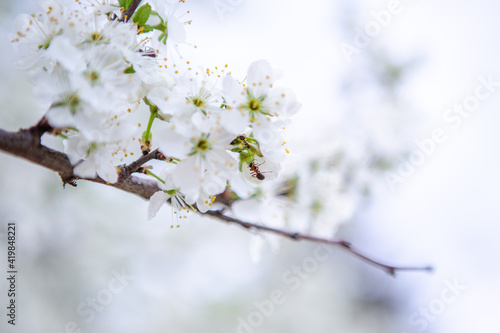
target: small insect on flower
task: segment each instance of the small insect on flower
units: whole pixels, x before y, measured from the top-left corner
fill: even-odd
[[[265,162],[258,164],[254,164],[256,163],[252,162],[248,164],[251,171],[250,173],[252,177],[256,178],[260,180],[264,180],[265,178],[265,177],[261,171],[260,173],[259,167]]]

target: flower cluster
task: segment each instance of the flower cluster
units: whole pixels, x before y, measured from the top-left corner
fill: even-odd
[[[49,108],[44,117],[53,129],[52,133],[62,136],[65,151],[74,167],[74,172],[77,176],[92,178],[97,176],[110,183],[118,182],[119,172],[118,164],[131,155],[146,154],[157,148],[165,157],[162,170],[156,174],[144,167],[144,172],[161,181],[162,190],[152,196],[149,213],[153,217],[164,202],[170,201],[180,219],[195,205],[202,213],[210,209],[216,195],[222,193],[231,184],[246,183],[250,185],[276,179],[287,152],[282,135],[284,127],[301,107],[290,90],[274,86],[280,75],[265,59],[250,64],[246,77],[241,82],[231,76],[226,66],[213,71],[192,64],[179,55],[179,46],[186,42],[185,25],[191,22],[180,22],[181,15],[176,14],[184,1],[179,2],[150,0],[140,6],[130,18],[124,16],[125,9],[132,3],[128,0],[108,1],[86,4],[81,1],[45,0],[41,14],[22,15],[17,19],[12,42],[22,55],[18,66],[29,69],[35,86],[35,96]]]

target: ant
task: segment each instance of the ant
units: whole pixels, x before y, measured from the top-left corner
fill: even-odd
[[[265,178],[265,177],[261,171],[260,173],[259,167],[265,162],[258,164],[254,164],[256,163],[252,162],[248,164],[251,171],[250,173],[252,177],[256,178],[259,180],[264,180]]]

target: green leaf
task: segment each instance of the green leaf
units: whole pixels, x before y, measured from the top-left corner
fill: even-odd
[[[254,161],[254,155],[245,153],[246,152],[242,152],[241,154],[240,152],[240,160],[243,164],[244,163],[248,164]]]
[[[245,151],[245,149],[241,148],[237,148],[239,147],[231,149],[232,152],[239,153]]]
[[[134,0],[119,0],[119,4],[121,8],[122,6],[125,10],[128,9],[128,8],[133,1]]]
[[[141,32],[144,33],[146,33],[154,30],[154,27],[153,27],[149,25],[145,25],[141,27],[143,28]]]
[[[133,65],[131,65],[125,69],[124,72],[126,74],[134,74],[135,72],[134,67],[133,69]]]
[[[150,5],[149,4],[145,4],[137,9],[133,17],[134,24],[135,23],[136,23],[140,26],[144,26],[148,20],[152,10]]]
[[[247,135],[246,139],[248,142],[248,143],[256,145],[254,144],[257,144],[257,140],[255,138],[248,136]]]

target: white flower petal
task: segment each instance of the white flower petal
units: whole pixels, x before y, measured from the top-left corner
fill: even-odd
[[[223,127],[229,132],[236,135],[244,133],[248,125],[248,117],[243,113],[236,109],[230,109],[228,110],[224,110],[221,114],[221,119],[220,121]]]
[[[155,217],[160,208],[163,206],[170,197],[166,192],[162,191],[157,191],[151,196],[148,207],[148,220],[150,220],[154,217]]]
[[[94,162],[94,161],[89,160],[85,160],[80,163],[74,168],[74,174],[80,177],[85,178],[95,178],[96,176],[96,166]]]
[[[86,67],[86,64],[83,58],[83,53],[77,49],[75,45],[69,39],[62,36],[58,36],[52,40],[48,49],[47,53],[51,58],[60,63],[70,72],[78,73],[84,71]]]
[[[168,100],[170,97],[171,93],[169,89],[165,87],[156,87],[152,89],[151,89],[148,94],[147,96],[148,100],[149,100],[160,109],[161,113],[165,114],[169,114],[173,115],[174,114],[176,110],[173,108],[169,107]]]
[[[173,16],[168,16],[167,19],[168,39],[172,41],[177,44],[181,44],[185,42],[186,36],[186,32],[184,28],[184,24],[179,21],[178,19]]]
[[[170,124],[165,123],[161,124],[161,128],[156,128],[154,135],[152,139],[154,145],[158,145],[160,151],[167,156],[172,157],[179,158],[183,158],[190,152],[191,148],[191,144],[187,138],[179,134],[172,129]]]
[[[105,159],[101,159],[96,165],[96,171],[100,178],[101,178],[107,182],[112,183],[116,183],[118,180],[118,173],[116,168],[111,161]]]

